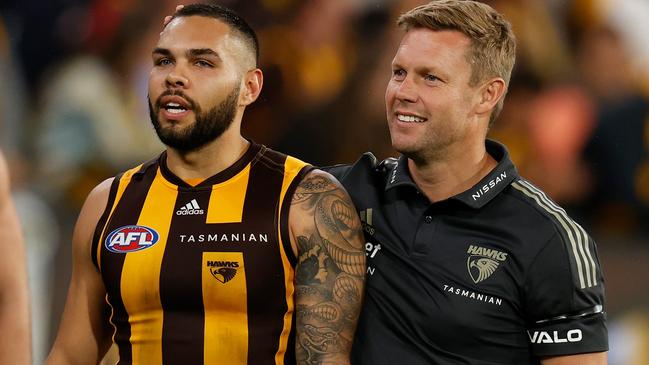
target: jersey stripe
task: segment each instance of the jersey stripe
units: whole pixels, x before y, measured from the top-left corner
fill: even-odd
[[[107,203],[94,231],[91,246],[91,258],[94,266],[99,270],[99,263],[100,247],[106,224],[114,206],[120,181],[122,174],[118,174],[113,180],[110,187]]]
[[[572,252],[572,259],[574,260],[577,270],[580,288],[583,289],[597,285],[596,274],[596,266],[592,258],[588,244],[589,238],[584,229],[571,219],[568,216],[564,210],[553,202],[541,191],[526,181],[522,180],[518,180],[511,185],[529,197],[535,200],[538,205],[555,218],[564,230],[568,238],[570,245],[568,252]]]
[[[200,207],[205,207],[209,210],[211,189],[202,188],[195,190],[180,187],[178,191],[175,207],[170,214],[171,220],[169,231],[169,241],[165,250],[161,265],[162,266],[159,285],[161,302],[164,312],[162,340],[163,364],[204,364],[205,311],[211,308],[204,308],[204,303],[202,291],[203,285],[203,246],[197,243],[179,242],[179,236],[191,234],[196,235],[205,233],[205,215],[176,215],[177,211],[188,202],[195,198]]]
[[[108,233],[106,230],[108,226],[109,220],[112,216],[114,211],[124,192],[133,174],[139,171],[143,167],[140,164],[138,167],[134,168],[115,178],[117,185],[114,199],[110,208],[106,207],[106,210],[110,212],[107,217],[103,221],[98,222],[97,231],[101,230],[101,234],[99,237],[96,248],[96,259],[99,270],[101,271],[101,256],[103,241],[106,237],[104,236]],[[109,193],[109,201],[113,192]],[[113,188],[111,185],[111,191]]]
[[[277,154],[270,150],[266,150],[264,154],[254,165],[250,173],[249,186],[264,188],[248,189],[244,209],[244,222],[257,221],[256,225],[261,229],[272,232],[276,235],[272,241],[277,245],[265,247],[266,254],[263,258],[259,255],[250,255],[247,263],[250,275],[254,273],[253,269],[264,266],[262,260],[272,260],[281,263],[281,255],[282,249],[276,227],[279,219],[279,199],[285,168],[286,155]],[[271,309],[272,313],[286,313],[288,309],[285,302],[286,290],[284,279],[286,271],[292,271],[292,267],[282,264],[266,268],[267,284],[257,287],[255,291],[249,294],[248,300],[249,324],[266,322],[265,326],[250,325],[249,350],[248,364],[269,364],[271,360],[262,354],[276,353],[280,341],[272,343],[266,343],[261,339],[265,337],[262,329],[273,334],[273,338],[279,338],[282,332],[283,324],[283,315],[268,317],[262,314]],[[274,199],[267,199],[270,195]]]
[[[112,311],[110,321],[114,328],[113,342],[119,346],[119,364],[132,364],[131,329],[127,312],[122,299],[121,284],[122,270],[126,254],[103,251],[99,261],[103,279],[107,294],[107,299]],[[148,191],[153,181],[153,174],[145,174],[139,187],[130,184],[135,175],[143,173],[132,168],[120,180],[115,206],[107,224],[114,228],[130,225],[137,221],[141,209],[146,199]],[[106,238],[109,232],[106,228],[100,247],[104,247]],[[145,169],[144,165],[140,170]]]
[[[580,231],[583,238],[583,245],[579,247],[584,249],[580,252],[585,255],[587,259],[583,260],[587,263],[586,267],[591,269],[587,272],[589,279],[589,283],[592,283],[589,287],[597,285],[597,274],[596,272],[597,266],[593,258],[589,244],[589,237],[585,230],[576,222],[568,217],[566,212],[560,207],[555,203],[548,198],[546,194],[536,187],[529,183],[530,182],[525,181],[526,184],[532,189],[537,191],[543,198],[563,215],[567,220],[573,224],[576,229]]]
[[[144,203],[137,224],[151,228],[159,234],[158,242],[146,250],[127,253],[122,270],[121,290],[124,306],[128,314],[131,331],[130,341],[133,346],[133,365],[162,365],[162,348],[160,339],[162,332],[163,316],[159,290],[160,266],[165,249],[176,196],[165,191],[170,188],[162,182],[162,177],[159,169],[148,193],[148,197],[156,197],[155,199],[147,198]],[[141,292],[146,294],[137,294]]]
[[[249,333],[248,329],[247,302],[246,268],[243,252],[203,252],[202,289],[205,309],[204,352],[204,364],[220,364],[243,365],[248,364],[248,343]],[[220,282],[217,278],[219,274],[211,274],[209,262],[237,262],[236,273],[228,282]],[[226,276],[220,276],[225,280]]]
[[[207,211],[207,223],[237,223],[242,221],[245,195],[247,190],[250,171],[250,163],[243,170],[230,180],[213,186],[210,200],[219,203]]]
[[[288,224],[288,217],[292,196],[299,182],[304,176],[306,172],[304,168],[306,164],[299,160],[289,156],[286,160],[285,165],[285,172],[280,195],[280,202],[278,228],[280,235],[281,256],[284,266],[291,267],[297,260],[290,244],[290,236],[286,233],[289,229]],[[283,325],[278,351],[275,356],[275,365],[282,365],[286,363],[285,358],[286,350],[289,345],[289,338],[294,318],[294,274],[293,270],[285,270],[285,278],[287,311],[284,316]]]
[[[247,302],[248,292],[246,277],[246,265],[245,258],[242,252],[204,252],[203,257],[202,285],[205,316],[204,341],[204,364],[223,363],[238,365],[245,365],[249,363],[248,356],[249,351],[248,306]],[[243,170],[225,182],[213,185],[210,195],[206,223],[211,224],[222,224],[241,223],[243,219],[244,205],[249,185],[251,166],[249,163]],[[209,261],[219,261],[236,262],[239,266],[234,277],[226,283],[219,282],[210,271]],[[217,345],[228,342],[228,346]]]

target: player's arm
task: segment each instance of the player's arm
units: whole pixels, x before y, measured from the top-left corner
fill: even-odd
[[[607,354],[604,352],[599,352],[597,353],[592,353],[575,355],[561,356],[543,359],[541,361],[542,365],[607,365]]]
[[[301,181],[294,194],[289,213],[289,222],[292,244],[297,250],[298,263],[296,269],[296,351],[298,364],[333,364],[340,365],[349,364],[349,356],[363,295],[365,267],[365,254],[360,222],[350,198],[338,182],[329,174],[319,170],[313,170]]]
[[[106,206],[112,179],[109,179],[97,186],[89,195],[83,206],[75,227],[72,241],[73,259],[72,275],[65,307],[56,339],[53,347],[46,361],[47,365],[77,365],[97,364],[109,348],[111,331],[108,320],[108,307],[105,301],[105,289],[99,273],[92,262],[91,255],[92,238],[97,224]]]
[[[16,211],[11,199],[9,184],[9,173],[4,158],[0,154],[0,247],[4,253],[0,257],[0,330],[3,335],[0,344],[0,364],[31,364],[30,335],[29,306],[25,250],[21,230]]]

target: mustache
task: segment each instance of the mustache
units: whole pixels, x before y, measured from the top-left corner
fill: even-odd
[[[155,106],[158,111],[162,106],[161,99],[166,96],[177,96],[181,97],[187,101],[188,105],[191,109],[195,111],[199,108],[197,103],[191,98],[185,94],[182,90],[174,89],[167,89],[156,99]]]

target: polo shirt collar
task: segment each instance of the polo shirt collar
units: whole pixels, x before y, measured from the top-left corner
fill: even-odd
[[[479,208],[485,205],[495,197],[519,176],[517,171],[513,163],[505,146],[493,140],[487,139],[485,143],[487,152],[497,161],[497,166],[486,176],[479,182],[471,188],[450,198],[450,199],[459,201],[473,208]],[[390,166],[390,170],[387,176],[386,190],[402,186],[409,186],[415,189],[420,190],[412,179],[408,171],[408,167],[407,158],[402,155]]]

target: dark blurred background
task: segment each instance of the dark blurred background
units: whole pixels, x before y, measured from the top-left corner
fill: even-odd
[[[649,119],[649,0],[495,0],[486,2],[508,16],[518,38],[518,58],[505,106],[490,134],[507,145],[520,171],[558,202],[597,240],[606,280],[611,347],[610,365],[649,365]],[[0,145],[11,163],[14,192],[27,239],[33,317],[35,364],[41,364],[51,345],[62,310],[70,274],[70,240],[72,227],[85,196],[97,183],[156,155],[162,149],[150,125],[146,103],[147,77],[151,66],[150,55],[166,14],[171,14],[178,0],[3,0],[0,6]],[[261,42],[261,66],[266,76],[261,98],[245,113],[244,132],[252,139],[315,164],[349,163],[369,149],[381,158],[393,155],[385,122],[383,95],[390,73],[390,63],[401,35],[394,22],[400,13],[426,1],[400,0],[225,0],[218,3],[237,9],[257,31]]]

